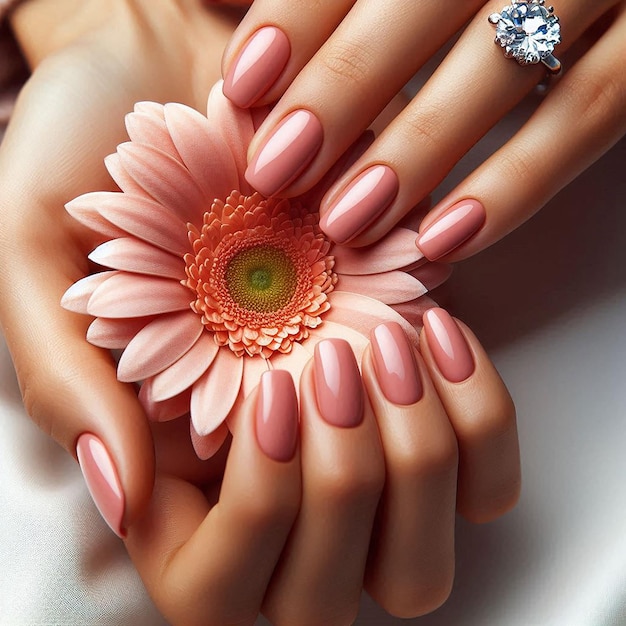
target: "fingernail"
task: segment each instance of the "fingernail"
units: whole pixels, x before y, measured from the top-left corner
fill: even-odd
[[[435,260],[449,253],[467,240],[481,228],[485,221],[486,215],[483,205],[476,200],[467,199],[454,204],[440,216],[419,235],[416,241],[416,245],[429,260]]]
[[[323,419],[328,423],[335,426],[348,428],[358,426],[363,420],[363,392],[360,374],[353,351],[347,341],[340,339],[328,339],[320,342],[316,345],[314,353],[314,378],[316,397],[318,408]]]
[[[292,459],[296,450],[298,430],[298,405],[296,393],[292,377],[287,371],[281,370],[265,371],[261,377],[256,406],[256,434],[259,445],[263,452],[270,458],[280,462],[286,462]]]
[[[385,165],[374,165],[363,172],[352,181],[345,190],[331,205],[320,221],[320,227],[331,239],[338,243],[345,243],[360,233],[385,211],[395,198],[398,192],[399,184],[397,176],[391,168]]]
[[[237,58],[231,66],[224,80],[223,89],[223,94],[239,107],[246,108],[250,107],[270,89],[284,69],[289,59],[291,50],[289,40],[283,31],[273,26],[267,26],[256,31],[248,40]]]
[[[269,197],[279,192],[296,179],[313,159],[321,147],[323,139],[323,131],[321,123],[315,115],[307,110],[296,110],[283,119],[257,152],[248,166],[245,177],[249,184],[264,196]]]
[[[423,389],[416,365],[414,353],[407,337],[401,326],[394,321],[376,326],[370,333],[375,372],[383,393],[390,402],[399,405],[408,405],[416,403],[422,397]]]
[[[93,434],[85,433],[79,437],[76,450],[79,464],[89,491],[100,513],[111,529],[120,537],[124,537],[125,533],[122,524],[125,507],[125,498],[120,480],[114,462],[102,441]]]
[[[427,311],[423,317],[425,331],[428,344],[437,366],[445,378],[451,382],[461,382],[467,379],[474,371],[475,367],[473,357],[468,345],[456,322],[443,308],[432,308]]]

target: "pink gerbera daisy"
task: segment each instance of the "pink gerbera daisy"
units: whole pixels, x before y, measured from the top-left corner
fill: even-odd
[[[297,381],[317,342],[330,336],[348,339],[360,359],[370,328],[389,320],[399,321],[416,344],[422,311],[432,304],[423,294],[447,278],[448,267],[425,262],[414,244],[416,232],[398,226],[379,242],[363,250],[332,244],[320,229],[317,208],[326,183],[298,199],[264,198],[249,187],[244,177],[247,147],[254,133],[256,113],[235,108],[223,97],[219,83],[209,97],[207,117],[182,104],[139,103],[126,119],[130,139],[106,159],[107,168],[122,192],[90,192],[70,202],[66,208],[73,217],[100,234],[105,241],[92,252],[89,259],[111,270],[90,275],[73,285],[62,298],[65,308],[95,317],[86,338],[96,346],[122,350],[117,376],[123,382],[142,382],[139,396],[150,419],[162,421],[190,413],[192,438],[199,456],[207,457],[221,446],[228,433],[225,420],[237,402],[255,387],[263,371],[271,367],[287,369]]]

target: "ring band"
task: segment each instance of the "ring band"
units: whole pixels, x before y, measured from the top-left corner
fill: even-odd
[[[487,20],[496,27],[495,43],[503,47],[506,58],[513,58],[523,65],[543,63],[550,74],[559,74],[561,70],[561,64],[552,53],[556,45],[561,42],[559,18],[553,13],[553,7],[544,7],[545,0],[537,0],[523,1],[513,0],[511,4],[506,6],[498,13],[491,14]]]

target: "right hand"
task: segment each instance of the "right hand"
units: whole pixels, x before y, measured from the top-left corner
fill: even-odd
[[[453,582],[455,511],[476,522],[490,521],[510,509],[519,497],[519,456],[513,404],[503,383],[472,332],[439,309],[426,314],[421,355],[414,351],[399,325],[385,324],[376,328],[362,362],[362,381],[349,345],[340,340],[324,340],[317,347],[300,380],[300,425],[293,382],[285,372],[271,369],[234,415],[234,433],[223,476],[216,469],[223,452],[206,465],[196,459],[185,428],[179,421],[157,427],[159,465],[154,498],[146,516],[130,528],[126,546],[156,605],[174,625],[253,624],[260,610],[277,626],[339,626],[354,623],[363,586],[386,611],[401,617],[415,617],[432,611],[446,600]],[[454,352],[446,356],[441,347],[449,342]],[[332,382],[341,379],[341,389],[333,392]]]

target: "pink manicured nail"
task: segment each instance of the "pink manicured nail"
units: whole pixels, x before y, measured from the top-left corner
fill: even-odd
[[[231,66],[224,80],[223,89],[223,94],[239,107],[246,108],[251,106],[268,91],[285,68],[290,56],[290,43],[284,32],[273,26],[268,26],[260,29],[251,36],[235,61]]]
[[[429,260],[435,260],[447,254],[467,240],[479,230],[485,222],[486,214],[483,205],[476,200],[468,199],[459,202],[449,208],[422,232],[419,235],[416,241],[416,245]]]
[[[353,180],[343,192],[333,203],[325,213],[320,222],[320,227],[331,239],[339,243],[344,243],[355,237],[384,212],[397,195],[399,184],[397,176],[391,168],[385,165],[374,165],[363,172]]]
[[[298,432],[298,405],[296,393],[292,377],[286,370],[273,370],[262,373],[256,407],[256,433],[259,446],[268,457],[280,462],[286,462],[292,459],[296,449]]]
[[[120,480],[114,463],[109,453],[101,440],[93,434],[85,433],[79,437],[76,450],[79,464],[89,491],[101,515],[113,531],[120,537],[126,536],[122,525],[125,507],[125,498]]]
[[[363,391],[360,374],[353,351],[347,341],[340,339],[326,339],[316,345],[314,353],[314,378],[317,404],[321,415],[325,421],[332,425],[340,427],[354,427],[359,425],[363,418]]]
[[[415,404],[422,397],[423,389],[416,365],[414,353],[408,339],[401,326],[395,322],[389,322],[378,326],[371,331],[370,335],[373,354],[375,371],[382,391],[387,399],[394,404],[403,405]]]
[[[263,195],[269,197],[274,195],[283,189],[296,179],[313,159],[321,147],[323,140],[323,128],[317,117],[312,113],[306,110],[296,110],[283,119],[257,152],[248,166],[245,177],[249,184]]]
[[[468,345],[456,322],[443,308],[431,308],[423,315],[424,327],[429,348],[439,369],[445,378],[451,382],[461,382],[465,380],[474,372],[475,366],[473,358]]]

